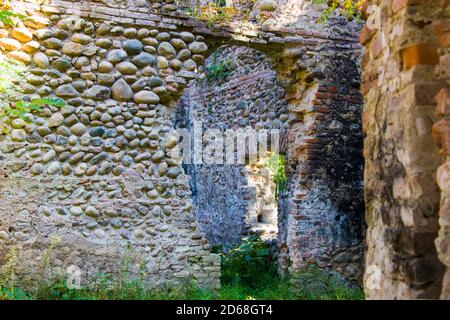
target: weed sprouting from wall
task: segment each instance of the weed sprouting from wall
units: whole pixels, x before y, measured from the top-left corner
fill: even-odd
[[[20,98],[21,90],[16,83],[22,82],[26,75],[26,69],[24,65],[14,60],[7,59],[0,53],[0,130],[0,134],[6,134],[13,128],[20,125],[20,122],[32,122],[30,114],[41,111],[43,107],[47,105],[50,106],[61,107],[65,105],[65,103],[62,99],[56,98],[46,98],[27,100]]]
[[[61,241],[62,240],[58,237],[52,237],[50,241],[49,247],[47,249],[43,254],[41,264],[38,271],[39,272],[38,287],[38,295],[40,295],[39,289],[43,287],[46,281],[47,272],[51,263],[51,256],[54,249]]]
[[[13,6],[9,0],[3,0],[0,4],[0,22],[2,23],[6,26],[14,26],[16,25],[18,21],[23,21],[27,19],[27,17],[22,14],[19,13],[12,10]]]
[[[206,77],[208,81],[215,80],[222,81],[227,77],[229,76],[232,70],[231,67],[232,63],[232,59],[224,59],[218,62],[217,53],[214,53],[212,57],[212,61],[206,68]]]
[[[202,6],[197,5],[194,9],[188,8],[187,13],[191,16],[196,19],[204,22],[210,27],[215,25],[232,21],[240,12],[238,9],[230,6],[226,6],[226,3],[222,0],[217,0]]]
[[[32,113],[41,111],[44,106],[50,106],[61,107],[65,104],[63,100],[58,98],[47,98],[27,100],[21,98],[22,91],[18,84],[24,81],[27,74],[26,67],[18,61],[6,57],[0,52],[0,135],[9,133],[10,130],[16,126],[22,127],[24,123],[32,121],[30,115]],[[9,27],[13,26],[20,20],[26,19],[26,17],[10,9],[10,5],[7,2],[0,7],[0,22]]]
[[[312,3],[326,6],[319,18],[319,22],[323,23],[327,21],[330,17],[334,11],[338,10],[339,15],[346,17],[348,20],[359,19],[361,18],[361,8],[365,0],[310,0]]]
[[[285,156],[280,154],[272,154],[268,159],[268,166],[274,173],[274,181],[276,185],[275,196],[276,196],[276,200],[278,200],[280,194],[284,193],[286,191],[287,183],[287,179],[285,167]]]
[[[268,245],[258,237],[253,236],[246,239],[237,247],[222,254],[222,283],[226,285],[237,284],[251,287],[261,282],[263,277],[272,276],[277,275],[277,268],[270,258],[270,251]]]

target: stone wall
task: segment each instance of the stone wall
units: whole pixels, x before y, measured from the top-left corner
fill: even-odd
[[[449,265],[447,218],[449,210],[445,200],[448,195],[449,170],[448,163],[441,165],[448,155],[448,121],[441,118],[448,115],[448,100],[445,89],[439,95],[438,113],[436,110],[436,96],[444,86],[448,86],[449,73],[448,37],[449,1],[403,1],[368,1],[366,5],[377,4],[380,20],[379,27],[362,29],[361,41],[366,48],[362,61],[363,75],[363,90],[366,100],[363,118],[365,137],[364,155],[366,160],[365,175],[366,217],[368,226],[367,239],[368,248],[366,256],[366,294],[369,299],[395,299],[432,298],[448,298],[448,272],[446,278],[446,283],[441,290],[444,266],[438,259],[438,254],[444,264]],[[437,243],[437,251],[434,243],[439,231],[439,210],[441,202],[441,231]],[[433,143],[432,128],[439,144],[439,148]],[[438,183],[442,190],[441,200]]]
[[[37,267],[53,236],[60,237],[60,244],[53,251],[53,266],[62,270],[73,263],[87,276],[100,272],[115,272],[119,267],[126,247],[130,246],[138,266],[145,264],[146,279],[153,284],[179,281],[193,276],[204,286],[217,287],[219,283],[219,258],[209,253],[209,244],[198,230],[189,183],[180,159],[168,156],[178,141],[172,134],[177,102],[188,82],[197,78],[206,57],[224,43],[244,45],[260,50],[270,61],[284,91],[289,113],[289,127],[282,139],[282,151],[287,157],[288,193],[280,200],[279,241],[281,269],[294,273],[311,263],[358,280],[361,273],[364,224],[362,215],[361,150],[359,77],[357,64],[361,48],[355,40],[358,23],[343,24],[343,20],[335,19],[318,29],[316,23],[303,15],[317,15],[317,9],[297,8],[283,24],[263,25],[264,21],[233,21],[219,28],[211,28],[178,10],[173,0],[159,1],[132,0],[54,1],[41,6],[29,3],[29,13],[35,10],[39,16],[25,23],[20,33],[2,27],[2,52],[28,63],[30,72],[23,90],[32,97],[54,95],[67,100],[67,106],[61,109],[49,107],[36,114],[33,124],[17,122],[11,135],[2,137],[0,203],[1,258],[12,246],[21,247],[18,273],[22,278]],[[295,19],[295,13],[304,24],[302,29],[296,29]],[[270,124],[285,123],[280,114],[280,121],[272,120]],[[13,40],[31,34],[32,38]]]
[[[142,271],[150,284],[175,283],[190,277],[197,279],[201,285],[214,288],[219,286],[220,258],[210,253],[208,244],[197,230],[188,180],[181,166],[181,160],[167,155],[177,142],[171,135],[173,109],[169,105],[180,88],[195,74],[182,63],[189,58],[201,62],[207,49],[202,37],[188,32],[172,33],[142,25],[130,25],[127,21],[101,20],[101,16],[64,14],[72,10],[71,3],[60,2],[60,7],[40,7],[47,13],[37,12],[16,28],[2,27],[1,49],[9,57],[15,57],[29,66],[29,74],[21,85],[29,100],[53,94],[65,100],[66,107],[47,107],[34,114],[31,123],[18,120],[13,122],[13,131],[1,139],[0,226],[2,259],[12,246],[20,247],[19,278],[38,277],[30,273],[38,270],[41,256],[46,252],[53,237],[59,237],[59,242],[53,250],[51,273],[75,265],[81,269],[84,278],[99,272],[118,273],[126,248],[130,247],[134,272]],[[131,17],[142,14],[131,9],[124,13]]]
[[[350,279],[361,280],[363,267],[364,231],[362,181],[362,158],[361,151],[362,139],[360,117],[362,103],[359,91],[359,78],[357,66],[360,50],[322,48],[322,51],[310,56],[306,55],[299,57],[299,65],[305,70],[303,81],[286,90],[290,110],[297,118],[287,133],[284,143],[287,158],[288,192],[281,202],[280,219],[280,246],[281,267],[293,272],[309,264],[315,264],[325,269],[336,270]],[[317,70],[323,70],[318,75],[321,80],[311,81],[307,66],[313,62],[317,63]]]
[[[357,63],[359,56],[359,50],[338,49],[326,47],[308,52],[299,50],[293,57],[287,58],[289,51],[280,59],[257,64],[251,56],[262,56],[243,48],[233,48],[233,62],[247,61],[220,84],[204,80],[195,82],[182,98],[186,118],[191,119],[188,128],[196,120],[202,120],[204,128],[215,128],[221,130],[243,128],[249,126],[257,130],[266,129],[278,129],[282,138],[282,145],[279,152],[286,155],[286,165],[288,184],[286,193],[280,195],[278,211],[278,242],[281,271],[293,273],[311,264],[335,271],[350,279],[361,281],[363,267],[364,233],[362,181],[362,157],[361,152],[362,138],[360,121],[361,103]],[[238,242],[258,220],[255,214],[255,192],[249,192],[252,178],[247,167],[243,179],[242,171],[230,166],[203,166],[191,166],[189,172],[193,180],[194,199],[196,199],[197,216],[209,239],[215,243],[229,244]],[[277,81],[271,67],[277,71]]]
[[[437,181],[441,191],[441,202],[439,216],[440,229],[438,237],[435,241],[439,258],[446,268],[443,279],[440,299],[450,300],[450,233],[450,157],[450,59],[450,28],[449,24],[450,16],[450,1],[441,1],[441,6],[437,12],[440,19],[434,21],[433,25],[438,37],[438,41],[440,49],[438,49],[439,59],[439,63],[436,67],[437,79],[447,82],[436,97],[437,106],[436,111],[439,121],[433,125],[432,132],[443,159],[443,164],[438,168],[437,175]]]
[[[276,74],[267,58],[257,51],[248,48],[231,46],[218,49],[206,62],[207,69],[225,62],[226,67],[226,78],[222,80],[213,78],[194,81],[186,90],[180,101],[184,112],[177,112],[183,116],[179,123],[193,131],[195,123],[202,127],[203,133],[207,130],[216,129],[223,133],[224,138],[227,130],[234,132],[239,129],[287,129],[289,125],[288,105],[284,98],[285,92],[276,81]],[[221,244],[227,249],[241,242],[242,238],[251,234],[258,234],[264,238],[276,238],[277,222],[277,206],[275,198],[275,186],[272,172],[267,163],[268,154],[257,161],[245,164],[229,163],[210,165],[188,165],[187,170],[190,175],[197,220],[212,245]]]

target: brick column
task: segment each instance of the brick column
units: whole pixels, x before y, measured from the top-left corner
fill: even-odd
[[[444,15],[444,5],[448,5],[448,1],[414,0],[367,1],[366,5],[378,5],[381,24],[379,28],[364,28],[361,34],[361,42],[366,48],[362,63],[363,75],[363,92],[366,102],[363,118],[365,137],[364,153],[366,164],[365,173],[366,219],[368,224],[366,261],[365,288],[368,299],[392,299],[439,298],[441,291],[443,264],[439,261],[434,242],[439,230],[438,218],[440,194],[436,179],[437,168],[442,164],[442,157],[432,138],[432,125],[437,121],[435,96],[446,84],[435,74],[439,69],[438,41],[434,25],[449,20]],[[448,165],[439,169],[440,188],[448,188]],[[447,127],[441,123],[435,132],[445,132]]]

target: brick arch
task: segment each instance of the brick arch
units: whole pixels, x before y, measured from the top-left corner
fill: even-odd
[[[295,39],[296,30],[274,30],[275,35],[264,38],[263,30],[253,31],[247,37],[240,32],[209,30],[196,21],[191,31],[201,33],[209,45],[208,55],[225,43],[255,49],[267,56],[277,74],[277,78],[286,92],[285,98],[289,106],[290,113],[297,119],[293,124],[282,136],[282,153],[287,155],[288,191],[280,203],[279,222],[279,260],[281,271],[288,273],[294,273],[312,264],[337,272],[352,280],[362,282],[365,225],[363,216],[364,210],[362,190],[362,136],[360,122],[362,98],[359,92],[359,78],[357,61],[359,54],[359,46],[355,44],[355,39],[345,38],[324,39],[320,35],[297,32],[301,35]],[[330,144],[334,137],[350,135],[350,140],[337,147]],[[338,52],[330,57],[322,56],[323,51]],[[348,82],[343,84],[340,77],[344,75],[349,76]],[[339,120],[348,117],[348,113],[353,113],[344,125]],[[331,204],[324,204],[327,197],[332,198]],[[325,155],[333,154],[334,161]],[[293,36],[295,41],[285,41]],[[331,196],[331,190],[335,190],[335,196]],[[323,211],[323,215],[316,214]],[[356,128],[350,129],[353,124]]]

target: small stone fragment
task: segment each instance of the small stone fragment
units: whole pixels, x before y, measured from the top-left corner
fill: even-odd
[[[159,96],[154,93],[151,91],[144,90],[135,94],[133,98],[134,102],[138,103],[139,104],[157,104],[160,100]]]
[[[56,89],[55,93],[58,97],[65,98],[69,98],[78,97],[79,95],[78,91],[71,85],[67,84],[61,86]]]
[[[44,168],[43,169],[43,165],[39,163],[35,163],[35,165],[34,163],[30,169],[31,174],[36,175],[38,175],[42,173]]]
[[[84,46],[78,43],[72,42],[69,42],[65,43],[62,49],[62,52],[67,55],[72,56],[79,56],[83,53],[84,49]]]
[[[158,47],[158,53],[163,56],[169,59],[171,59],[175,57],[176,53],[176,51],[174,47],[168,42],[162,42]]]
[[[22,42],[28,42],[32,40],[33,38],[33,34],[26,28],[14,28],[11,33],[14,38]]]
[[[121,73],[125,75],[134,75],[137,71],[137,67],[133,64],[127,61],[123,62],[122,62],[116,65],[117,70]]]
[[[105,100],[109,98],[111,94],[111,93],[110,89],[104,86],[99,85],[95,85],[85,91],[85,97],[89,99],[98,100]]]
[[[43,69],[45,69],[49,67],[49,60],[47,56],[43,53],[39,52],[34,55],[34,61],[37,66]]]
[[[16,142],[22,142],[26,140],[26,134],[25,130],[21,129],[13,129],[11,132],[11,139]]]
[[[6,38],[0,38],[0,47],[1,47],[7,50],[19,50],[21,47],[22,46],[20,42],[14,39]]]
[[[121,78],[115,82],[111,89],[113,98],[118,101],[131,101],[133,98],[133,92],[131,88],[123,78]]]
[[[189,44],[189,50],[193,53],[198,54],[205,53],[208,49],[208,45],[207,47],[206,43],[196,41]]]
[[[81,136],[87,131],[86,126],[81,123],[76,123],[78,124],[73,125],[70,129],[73,134],[77,136]]]

